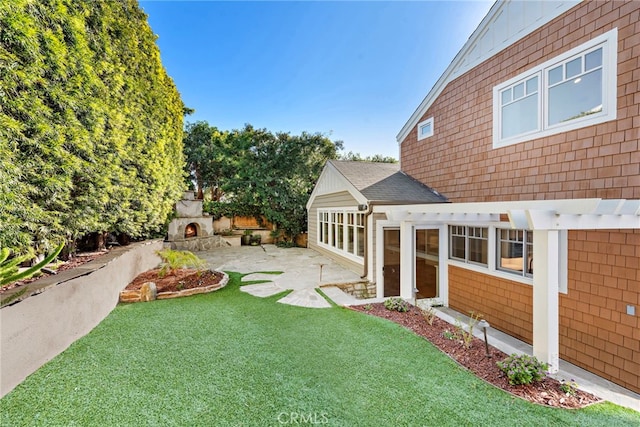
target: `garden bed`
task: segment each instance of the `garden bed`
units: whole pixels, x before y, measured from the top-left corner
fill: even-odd
[[[471,371],[480,378],[514,395],[540,405],[572,409],[584,407],[602,400],[596,396],[578,389],[571,387],[571,393],[566,393],[562,390],[560,381],[547,376],[544,380],[527,385],[511,385],[507,377],[495,363],[505,359],[508,355],[490,345],[488,358],[484,341],[474,337],[469,348],[466,348],[460,340],[446,338],[456,331],[457,327],[435,316],[430,326],[425,318],[422,310],[413,306],[409,306],[409,311],[401,312],[389,310],[381,303],[362,306],[352,306],[351,309],[390,320],[409,329],[428,340],[462,366]]]
[[[169,272],[165,275],[160,274],[161,269],[157,268],[140,274],[129,284],[125,288],[120,294],[120,302],[136,302],[150,300],[143,297],[146,291],[145,284],[154,283],[156,292],[154,299],[167,299],[187,296],[215,291],[225,286],[228,282],[229,278],[225,273],[213,270],[181,269],[176,269]]]

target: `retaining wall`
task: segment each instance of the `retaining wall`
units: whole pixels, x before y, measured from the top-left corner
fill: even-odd
[[[2,308],[0,314],[0,397],[4,396],[45,363],[63,351],[75,341],[88,333],[111,312],[118,302],[120,291],[137,275],[158,265],[160,260],[155,251],[163,249],[163,243],[160,239],[132,244],[126,247],[118,248],[77,270],[76,276],[66,280],[58,275],[46,278],[55,282],[42,293],[28,298],[14,305]]]

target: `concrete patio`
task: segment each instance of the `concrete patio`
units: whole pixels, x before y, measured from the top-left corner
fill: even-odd
[[[200,257],[206,260],[211,267],[220,270],[244,273],[253,273],[244,277],[243,281],[266,280],[270,282],[242,286],[241,290],[257,297],[267,297],[288,290],[293,290],[277,302],[292,305],[313,308],[327,308],[331,306],[315,289],[320,287],[337,305],[346,305],[359,301],[330,285],[359,282],[363,280],[358,274],[346,269],[315,251],[304,248],[279,248],[274,245],[257,246],[225,247],[198,253]],[[273,272],[279,270],[282,274],[267,274],[262,272]]]

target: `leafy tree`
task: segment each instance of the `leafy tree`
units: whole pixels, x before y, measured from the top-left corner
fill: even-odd
[[[355,153],[351,151],[347,153],[341,153],[337,158],[341,160],[354,161],[379,162],[380,163],[396,163],[399,161],[393,157],[380,155],[378,154],[371,156],[362,157],[360,153]]]
[[[47,252],[52,243],[63,238],[70,242],[85,234],[112,232],[144,237],[160,230],[183,188],[182,120],[186,110],[174,85],[162,66],[154,36],[136,0],[103,1],[83,0],[0,0],[0,168],[2,204],[0,211],[0,245],[23,253],[33,247],[39,252]]]
[[[184,135],[184,150],[186,161],[186,168],[188,184],[195,184],[197,190],[198,198],[203,198],[204,189],[208,187],[211,191],[211,199],[217,201],[221,196],[220,182],[224,179],[227,169],[227,161],[230,153],[227,141],[228,132],[221,132],[216,128],[211,126],[205,121],[200,121],[193,123],[187,123]]]
[[[337,151],[343,147],[341,142],[333,142],[321,134],[311,134],[304,132],[298,136],[293,136],[287,133],[272,133],[264,129],[256,129],[247,124],[244,129],[233,131],[228,135],[229,146],[233,148],[229,164],[234,172],[226,177],[224,188],[238,214],[259,217],[263,216],[291,237],[306,229],[306,202],[327,160],[337,156]]]

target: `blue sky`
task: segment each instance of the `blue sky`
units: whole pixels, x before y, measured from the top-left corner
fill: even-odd
[[[346,152],[352,151],[365,156],[379,154],[398,158],[396,135],[490,9],[494,1],[333,1],[274,1],[156,1],[140,0],[140,5],[147,14],[150,26],[157,36],[163,64],[175,82],[185,104],[196,111],[187,121],[205,120],[222,130],[238,129],[249,123],[256,127],[299,134],[303,131],[323,133],[333,140],[343,140]]]

